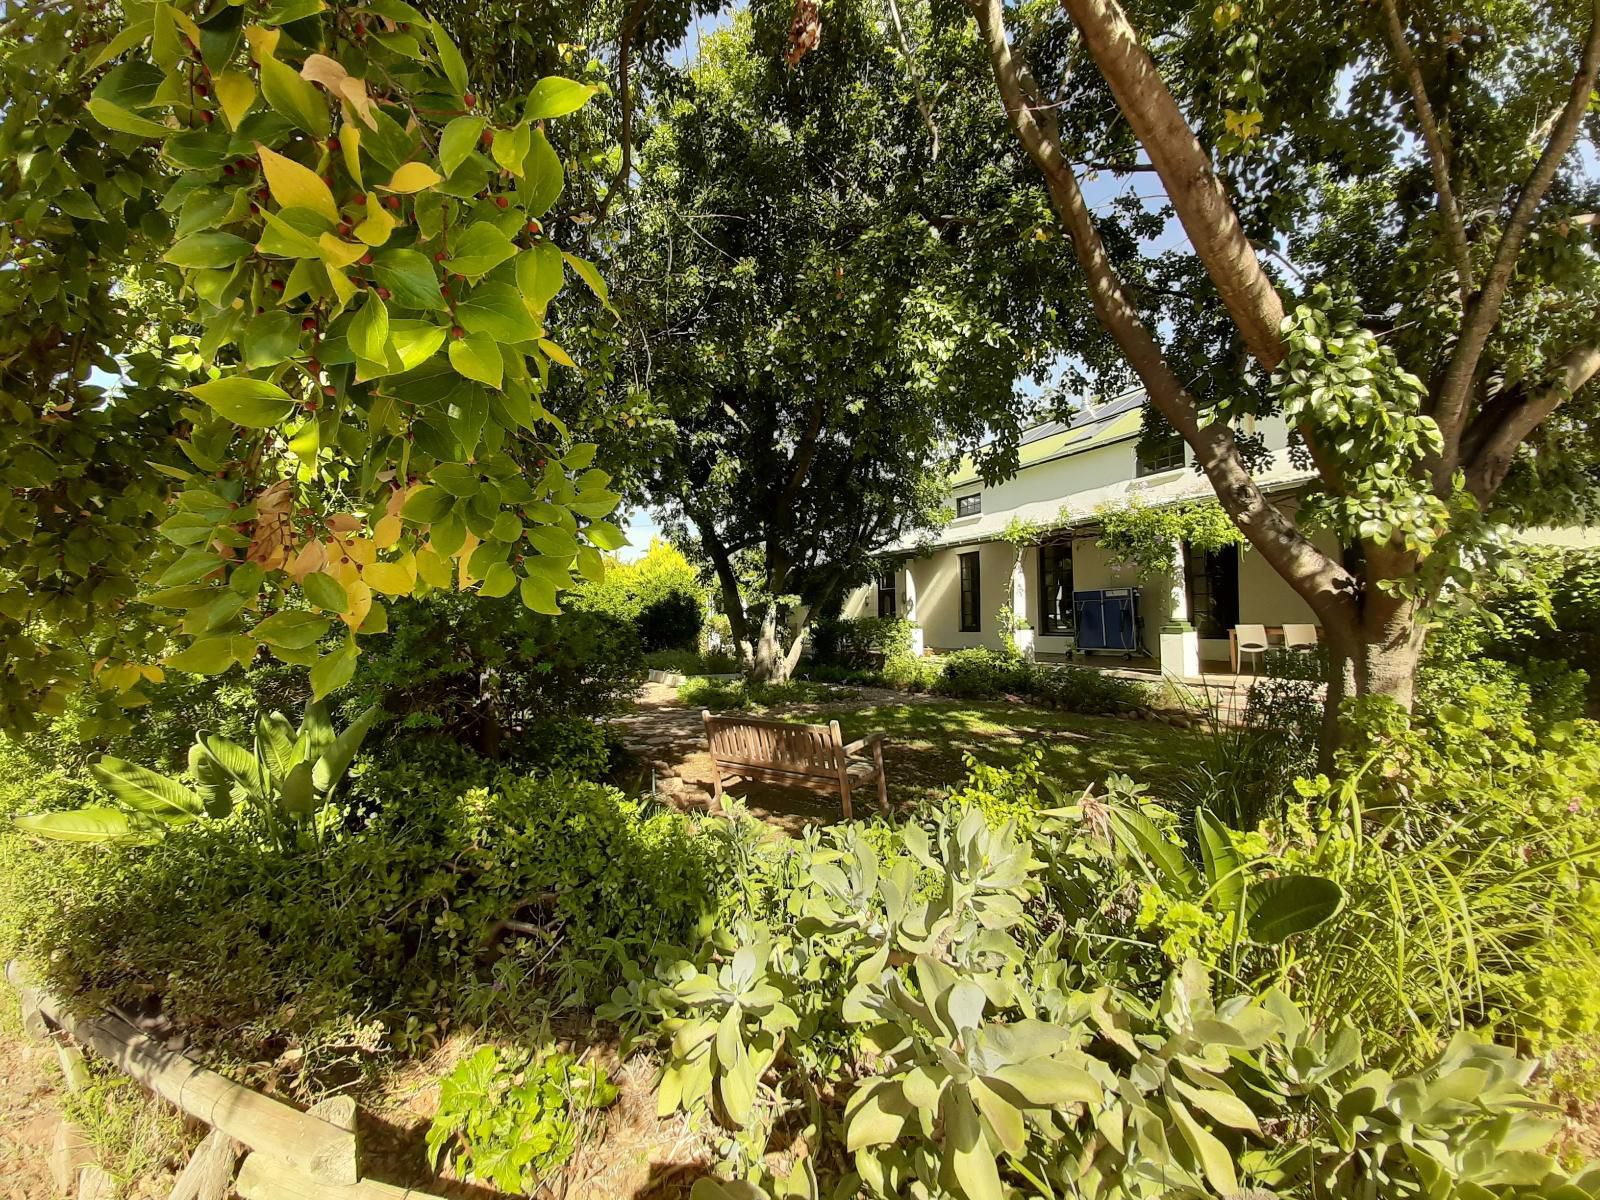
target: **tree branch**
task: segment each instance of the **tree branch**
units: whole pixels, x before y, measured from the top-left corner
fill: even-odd
[[[632,166],[632,153],[633,101],[630,76],[631,68],[632,41],[644,16],[650,0],[634,0],[625,17],[619,33],[618,98],[621,111],[619,127],[620,161],[619,169],[611,184],[597,205],[596,221],[603,220],[617,197],[628,190]]]
[[[899,48],[904,58],[912,81],[916,103],[925,124],[931,134],[931,160],[937,161],[940,150],[940,133],[934,119],[931,107],[925,96],[924,83],[905,30],[896,0],[887,0],[888,5]]]
[[[1329,627],[1346,627],[1355,617],[1357,583],[1341,565],[1324,554],[1267,500],[1243,464],[1230,428],[1221,421],[1202,426],[1196,403],[1171,368],[1134,305],[1102,242],[1075,176],[1063,155],[1053,110],[1032,103],[1038,94],[1025,63],[1013,55],[1004,31],[1001,0],[968,0],[987,50],[1004,107],[1014,131],[1042,173],[1054,205],[1075,249],[1097,318],[1114,337],[1143,383],[1151,401],[1193,449],[1221,504],[1251,542]]]
[[[1467,233],[1454,195],[1450,174],[1450,148],[1439,126],[1426,90],[1420,69],[1408,43],[1406,32],[1394,0],[1382,0],[1390,47],[1411,94],[1416,118],[1425,145],[1445,230],[1455,261],[1463,311],[1468,308],[1473,290],[1473,278]]]
[[[1282,299],[1262,266],[1212,165],[1117,0],[1062,0],[1126,118],[1162,180],[1169,199],[1253,357],[1269,372],[1284,357],[1280,329],[1284,313]]]
[[[1481,355],[1497,322],[1522,244],[1559,165],[1575,141],[1600,71],[1600,0],[1591,0],[1592,10],[1587,41],[1566,102],[1539,159],[1522,188],[1508,220],[1483,285],[1464,316],[1461,332],[1435,397],[1433,414],[1445,438],[1445,448],[1435,466],[1435,488],[1445,491],[1458,460],[1463,425]]]
[[[1486,505],[1503,482],[1513,463],[1519,446],[1545,420],[1600,371],[1600,342],[1576,347],[1563,358],[1556,380],[1538,392],[1526,396],[1504,408],[1482,412],[1462,440],[1471,456],[1465,470],[1468,489],[1481,506]]]

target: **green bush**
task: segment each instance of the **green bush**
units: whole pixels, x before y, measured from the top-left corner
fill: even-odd
[[[492,599],[454,593],[435,593],[427,598],[398,600],[389,607],[389,633],[361,654],[348,702],[359,706],[378,701],[395,717],[396,735],[386,744],[404,753],[431,736],[470,744],[482,755],[526,762],[534,750],[516,744],[527,736],[537,738],[548,719],[570,720],[608,715],[624,707],[645,675],[642,653],[632,625],[601,613],[575,610],[553,617],[531,612],[514,596]]]
[[[502,1194],[533,1195],[548,1176],[571,1158],[577,1144],[584,1113],[613,1104],[618,1092],[602,1066],[581,1066],[571,1055],[548,1049],[538,1055],[523,1051],[504,1052],[486,1045],[462,1060],[441,1082],[439,1105],[425,1140],[436,1169],[442,1159],[461,1179],[486,1183]]]
[[[657,650],[645,654],[645,666],[655,670],[690,675],[738,674],[744,666],[736,656],[723,651]]]
[[[1170,970],[1157,954],[1132,958],[1115,930],[1131,841],[1142,869],[1195,879],[1194,887],[1267,898],[1250,908],[1250,929],[1286,945],[1309,936],[1301,905],[1265,863],[1237,861],[1230,833],[1203,870],[1184,865],[1176,844],[1138,825],[1134,794],[1121,791],[1036,813],[1027,831],[1006,819],[995,828],[979,804],[937,809],[898,830],[855,822],[811,833],[788,852],[793,868],[762,867],[768,899],[735,911],[697,947],[632,966],[600,1014],[618,1022],[630,1040],[660,1047],[659,1108],[700,1114],[726,1131],[723,1172],[748,1186],[697,1185],[701,1198],[847,1194],[945,1198],[1074,1195],[1123,1200],[1268,1194],[1282,1198],[1595,1195],[1600,1173],[1567,1176],[1550,1150],[1560,1125],[1539,1116],[1530,1085],[1536,1064],[1462,1034],[1416,1072],[1391,1071],[1347,1018],[1315,1022],[1285,990],[1269,987],[1228,995],[1212,987],[1214,974],[1193,958]],[[767,1153],[788,1112],[807,1113],[806,1158],[776,1178]]]
[[[301,1070],[313,1076],[364,1061],[388,1045],[419,1048],[460,1022],[525,1025],[549,1002],[578,1001],[605,979],[616,946],[641,947],[684,938],[717,903],[720,870],[695,821],[672,811],[642,808],[608,787],[562,777],[533,779],[503,775],[485,790],[373,767],[346,820],[316,853],[287,853],[247,836],[235,819],[183,825],[155,846],[102,848],[42,843],[9,831],[0,834],[0,956],[24,958],[58,993],[80,995],[85,1005],[155,1006],[197,1044],[251,1061],[276,1059],[286,1044],[302,1049]]]
[[[881,666],[894,659],[910,657],[914,626],[909,619],[902,617],[864,617],[851,619],[830,619],[813,622],[807,632],[811,662],[817,666],[862,670]]]
[[[691,677],[678,687],[678,698],[683,704],[722,712],[821,703],[854,698],[856,693],[848,688],[833,687],[797,679],[774,683],[745,680],[728,681]]]
[[[1042,664],[984,648],[973,648],[953,652],[936,660],[938,673],[929,686],[929,690],[964,699],[997,699],[1009,695],[1024,696],[1063,710],[1114,715],[1138,710],[1148,703],[1148,691],[1140,683],[1088,668]]]
[[[609,559],[604,580],[583,583],[571,593],[571,605],[576,609],[605,616],[633,628],[645,650],[697,650],[708,609],[708,593],[697,568],[671,544],[656,537],[643,557],[628,564]]]

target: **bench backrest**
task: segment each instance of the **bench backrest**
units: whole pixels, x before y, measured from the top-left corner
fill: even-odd
[[[741,717],[715,716],[703,711],[710,754],[719,762],[732,766],[744,765],[769,768],[804,775],[832,777],[838,773],[843,753],[843,742],[837,720],[825,725],[806,725]]]

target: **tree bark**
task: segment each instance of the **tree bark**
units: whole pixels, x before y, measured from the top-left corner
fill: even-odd
[[[1389,596],[1368,585],[1360,619],[1326,629],[1329,666],[1319,749],[1319,769],[1332,773],[1335,753],[1347,740],[1340,712],[1345,700],[1384,696],[1409,712],[1413,705],[1416,675],[1424,642],[1425,627],[1419,619],[1419,601]]]

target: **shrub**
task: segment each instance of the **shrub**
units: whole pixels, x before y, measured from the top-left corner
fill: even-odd
[[[565,778],[531,779],[503,775],[485,790],[373,768],[360,803],[376,807],[350,817],[315,854],[289,854],[247,837],[234,819],[184,825],[155,846],[102,848],[40,843],[0,832],[0,955],[23,957],[58,993],[80,994],[86,1006],[121,1005],[158,1011],[197,1043],[254,1061],[276,1059],[287,1044],[303,1052],[298,1070],[316,1077],[366,1061],[387,1044],[418,1047],[459,1022],[525,1026],[546,1002],[577,1001],[606,978],[614,946],[643,947],[684,938],[716,903],[719,880],[710,842],[690,817],[629,802],[612,788]]]
[[[933,690],[943,694],[961,698],[993,698],[1009,693],[1019,693],[1027,690],[1032,676],[1029,664],[1020,657],[1001,654],[981,647],[952,652],[942,658],[942,673]]]
[[[425,1140],[436,1169],[442,1158],[464,1180],[487,1183],[500,1193],[532,1195],[550,1173],[571,1158],[585,1113],[614,1103],[618,1091],[602,1066],[581,1066],[571,1055],[548,1049],[537,1055],[524,1051],[505,1052],[486,1045],[462,1060],[441,1082],[439,1105]]]
[[[807,633],[811,659],[815,665],[859,670],[880,666],[894,659],[910,657],[914,626],[909,619],[902,617],[863,617],[865,618],[820,620],[812,623]]]
[[[660,1046],[659,1108],[701,1114],[727,1132],[724,1169],[748,1187],[697,1186],[705,1197],[812,1194],[943,1197],[1081,1195],[1120,1200],[1262,1194],[1288,1198],[1554,1195],[1569,1179],[1547,1149],[1559,1128],[1531,1113],[1534,1063],[1462,1034],[1416,1073],[1390,1075],[1348,1019],[1319,1023],[1276,987],[1223,996],[1204,964],[1191,958],[1169,971],[1158,957],[1133,958],[1101,922],[1129,880],[1117,850],[1136,815],[1126,788],[1109,802],[1094,797],[1035,816],[1032,829],[990,824],[979,806],[938,809],[896,831],[857,822],[808,834],[768,901],[735,913],[697,947],[631,967],[601,1014],[621,1024],[630,1041]],[[776,1179],[766,1152],[786,1113],[807,1112],[806,1160]],[[1204,886],[1212,893],[1244,878],[1268,897],[1283,890],[1257,862],[1243,864],[1247,876],[1221,860],[1206,866]],[[1255,909],[1291,943],[1284,918],[1299,906]],[[1132,978],[1106,977],[1108,954],[1121,953]],[[1177,847],[1156,835],[1145,843],[1159,860]],[[1597,1183],[1593,1172],[1578,1178],[1580,1196]]]
[[[407,740],[432,735],[469,743],[484,755],[518,757],[517,740],[537,734],[546,717],[568,719],[608,715],[624,706],[644,676],[642,653],[631,625],[601,613],[573,610],[556,617],[530,612],[515,595],[494,599],[451,593],[436,593],[425,599],[404,599],[391,605],[389,634],[362,654],[349,696],[353,705],[377,701],[399,719],[389,745],[405,748]]]
[[[938,674],[928,690],[965,699],[995,699],[1010,695],[1026,696],[1066,711],[1105,714],[1129,713],[1146,706],[1149,695],[1144,685],[1111,674],[1078,667],[1037,664],[1016,655],[1009,655],[982,648],[955,651],[939,660]]]
[[[743,668],[743,663],[735,656],[723,651],[656,650],[645,654],[645,665],[651,669],[689,675],[738,674]]]
[[[846,688],[833,687],[796,679],[773,683],[745,680],[725,681],[691,677],[678,687],[679,700],[686,705],[718,711],[736,711],[759,707],[763,708],[810,704],[855,698],[856,693]]]
[[[655,537],[644,556],[631,564],[608,560],[603,580],[583,583],[570,594],[573,608],[602,615],[633,628],[645,650],[680,649],[697,650],[708,606],[707,591],[696,567],[672,544]]]

